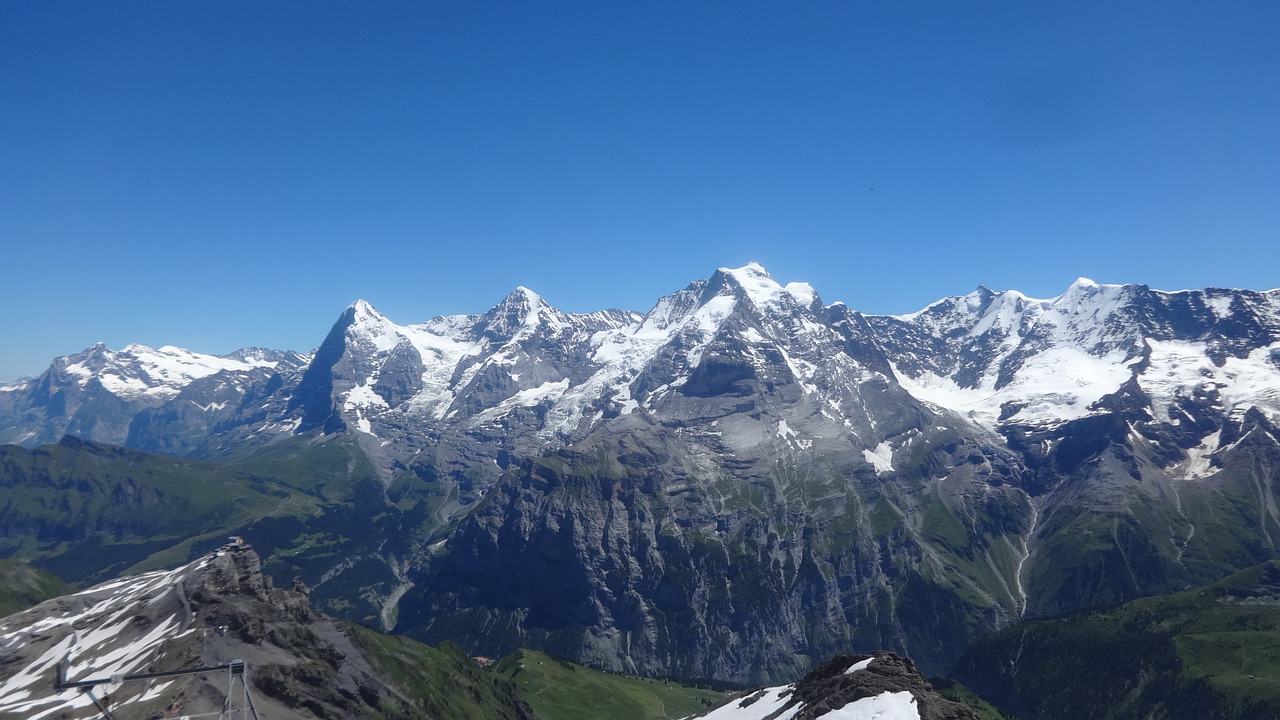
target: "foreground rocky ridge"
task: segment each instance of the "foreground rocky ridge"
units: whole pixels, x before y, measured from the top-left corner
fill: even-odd
[[[304,586],[278,590],[261,571],[257,554],[235,542],[185,567],[121,579],[72,595],[57,598],[0,620],[0,718],[99,717],[93,695],[142,718],[156,712],[169,716],[219,712],[229,694],[234,706],[240,706],[243,686],[227,687],[236,680],[225,670],[95,686],[92,695],[78,689],[56,690],[53,682],[60,672],[67,682],[223,665],[236,660],[244,660],[252,705],[265,718],[443,717],[532,718],[532,713],[510,686],[484,673],[460,651],[412,647],[394,638],[377,639],[372,632],[311,611]],[[424,696],[431,679],[423,658],[448,667],[449,692],[437,686]]]
[[[1280,532],[1275,486],[1280,466],[1279,294],[1229,290],[1165,292],[1081,281],[1049,301],[982,289],[902,317],[868,317],[837,303],[826,306],[807,284],[778,284],[758,265],[721,270],[661,300],[645,315],[619,311],[568,316],[522,287],[484,315],[441,317],[419,325],[396,325],[361,301],[347,308],[313,357],[277,360],[274,368],[226,369],[165,393],[115,394],[80,361],[61,361],[34,382],[0,391],[3,437],[28,442],[55,427],[116,432],[128,446],[230,460],[267,477],[287,461],[299,469],[322,461],[344,476],[306,497],[324,512],[268,515],[238,527],[266,552],[273,573],[302,576],[336,605],[431,642],[452,639],[492,656],[526,645],[616,671],[752,682],[782,681],[849,647],[890,647],[909,653],[930,673],[945,672],[978,636],[1016,620],[1176,590],[1276,556]]]
[[[750,691],[728,701],[720,707],[699,716],[707,720],[828,720],[875,718],[882,720],[978,720],[978,716],[969,708],[944,698],[918,673],[912,661],[889,652],[877,652],[872,655],[839,656],[823,663],[793,684]]]

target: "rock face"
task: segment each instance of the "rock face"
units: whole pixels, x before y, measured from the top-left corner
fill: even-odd
[[[56,691],[54,681],[59,671],[68,682],[102,678],[109,680],[92,688],[95,695],[139,718],[162,712],[167,717],[220,711],[228,695],[239,705],[244,685],[227,687],[236,680],[228,670],[126,682],[110,682],[113,677],[224,665],[236,659],[245,662],[250,701],[262,716],[276,718],[438,717],[418,700],[423,688],[405,683],[405,675],[426,685],[425,669],[388,664],[386,654],[375,650],[381,642],[408,652],[399,640],[370,641],[371,631],[342,623],[310,610],[304,586],[293,590],[276,589],[261,572],[259,558],[250,548],[234,543],[183,568],[121,579],[76,594],[58,598],[0,620],[0,662],[5,678],[0,684],[0,718],[98,717],[92,696],[77,689]],[[532,714],[509,686],[483,674],[464,654],[435,651],[451,666],[460,703],[483,704],[485,717],[532,718]],[[436,711],[455,701],[436,690]]]
[[[794,720],[878,718],[882,720],[977,720],[977,715],[968,708],[945,699],[918,673],[911,661],[889,652],[877,652],[873,655],[839,656],[821,664],[792,685],[760,689],[746,693],[701,716],[707,720]]]
[[[928,673],[946,672],[976,637],[1013,621],[1176,590],[1280,553],[1280,429],[1280,293],[1214,289],[1173,293],[1080,281],[1047,301],[983,288],[902,317],[865,316],[839,303],[825,305],[808,284],[780,284],[755,264],[718,271],[658,301],[649,312],[562,313],[521,287],[488,312],[398,326],[360,300],[346,310],[312,358],[273,356],[250,368],[228,367],[189,381],[148,385],[100,349],[59,361],[36,381],[0,390],[1,437],[28,443],[71,428],[147,449],[205,457],[300,457],[321,446],[335,466],[369,468],[374,479],[339,497],[317,492],[325,511],[245,525],[272,549],[269,568],[306,568],[306,580],[337,607],[343,586],[366,615],[431,643],[450,638],[489,656],[526,645],[614,671],[763,683],[786,679],[848,647],[888,647],[911,655]],[[326,541],[291,546],[308,535]]]
[[[424,579],[402,602],[401,626],[431,642],[451,636],[495,655],[510,645],[529,645],[632,673],[765,681],[790,675],[839,648],[892,643],[912,647],[937,667],[996,617],[1003,593],[968,582],[963,565],[1009,545],[986,534],[1017,532],[1000,524],[1027,506],[1014,489],[973,487],[975,524],[932,527],[927,522],[956,522],[939,494],[967,492],[960,478],[950,484],[912,472],[889,484],[833,453],[826,463],[742,453],[739,468],[717,468],[683,442],[679,431],[654,427],[652,440],[641,445],[639,433],[610,438],[615,444],[561,452],[529,464],[500,485],[452,533]],[[953,437],[919,443],[938,464],[975,447]],[[971,588],[986,595],[970,605],[957,591]],[[903,515],[912,508],[920,514],[904,528]],[[1015,602],[1005,593],[1004,612],[1012,614]]]

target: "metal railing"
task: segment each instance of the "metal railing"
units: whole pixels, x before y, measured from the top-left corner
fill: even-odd
[[[87,694],[105,720],[120,720],[110,711],[108,698],[99,698],[94,692],[94,688],[101,685],[115,685],[127,682],[151,680],[161,678],[217,672],[226,670],[228,674],[227,692],[220,712],[180,716],[186,718],[217,717],[221,720],[248,719],[261,720],[253,704],[246,678],[246,663],[242,660],[234,660],[228,663],[197,668],[147,673],[140,673],[72,681],[65,679],[65,663],[58,662],[54,686],[58,692],[69,689],[78,689]],[[240,687],[239,702],[236,701],[235,688],[238,681]]]

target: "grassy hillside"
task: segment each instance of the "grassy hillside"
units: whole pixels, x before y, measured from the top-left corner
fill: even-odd
[[[539,652],[521,649],[505,657],[493,668],[497,674],[514,682],[525,699],[541,720],[596,720],[600,718],[626,718],[636,720],[659,720],[684,718],[714,705],[723,697],[723,693],[684,686],[669,681],[613,675],[559,660]]]
[[[500,718],[532,718],[530,711],[513,684],[478,665],[453,643],[444,643],[437,647],[431,647],[403,637],[383,634],[353,624],[348,626],[349,637],[364,651],[366,657],[384,672],[383,679],[400,690],[400,697],[381,699],[386,718],[437,720],[496,720]]]
[[[1021,624],[979,642],[956,669],[958,678],[998,704],[1013,709],[1023,718],[1280,718],[1280,562],[1272,561],[1235,574],[1207,588],[1133,601],[1116,608]]]
[[[0,618],[48,599],[73,592],[73,588],[56,577],[24,563],[12,560],[0,560]]]
[[[1013,716],[980,697],[966,686],[954,680],[943,678],[931,678],[929,682],[939,694],[948,700],[964,705],[975,713],[980,720],[1018,720]]]

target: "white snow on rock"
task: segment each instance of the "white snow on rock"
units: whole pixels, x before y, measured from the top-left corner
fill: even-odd
[[[875,468],[877,475],[893,472],[893,447],[887,442],[880,442],[874,450],[863,450],[864,459]]]
[[[864,670],[869,667],[875,658],[874,657],[870,657],[855,663],[845,670],[844,674],[849,675],[859,671]]]
[[[957,412],[986,427],[995,428],[1000,421],[1004,404],[1012,403],[1021,409],[1005,418],[1028,424],[1054,424],[1088,415],[1092,404],[1106,395],[1116,391],[1132,375],[1123,352],[1097,357],[1075,347],[1053,347],[1031,357],[1018,371],[1013,381],[997,388],[997,373],[987,373],[977,387],[963,387],[953,380],[927,371],[913,378],[895,369],[898,381],[913,395],[922,401]]]
[[[457,413],[456,401],[478,375],[493,366],[503,366],[514,384],[529,374],[512,369],[528,357],[523,344],[537,333],[547,333],[554,337],[571,336],[587,323],[610,317],[605,313],[570,317],[551,307],[537,293],[520,286],[485,315],[459,315],[438,317],[420,325],[396,325],[365,304],[356,304],[357,321],[348,326],[347,339],[350,345],[375,347],[370,374],[344,398],[343,411],[357,416],[356,421],[364,431],[364,421],[389,408],[359,388],[373,385],[390,353],[411,347],[423,364],[420,390],[394,411],[439,422]],[[543,381],[537,385],[513,390],[514,394],[469,420],[474,424],[491,421],[516,408],[557,402],[568,387],[568,379]],[[605,331],[596,333],[605,356],[612,350]],[[632,313],[628,320],[637,325],[640,317]],[[627,348],[617,347],[619,354],[628,352]]]
[[[782,419],[778,423],[776,431],[777,436],[784,439],[790,438],[794,438],[796,435],[795,431],[790,428],[786,420]]]
[[[920,716],[915,699],[909,691],[886,693],[860,700],[821,716],[827,720],[919,720]]]
[[[1201,444],[1188,450],[1188,458],[1181,467],[1181,476],[1188,479],[1201,479],[1207,477],[1215,472],[1211,465],[1212,456],[1221,448],[1221,439],[1222,431],[1220,429],[1205,437]]]
[[[807,450],[811,448],[813,444],[812,440],[807,438],[801,437],[795,430],[791,428],[786,419],[779,419],[776,431],[777,438],[778,437],[802,450]]]
[[[1134,379],[1150,399],[1157,422],[1182,423],[1179,405],[1189,398],[1216,403],[1225,415],[1239,415],[1254,406],[1280,423],[1280,342],[1239,358],[1225,352],[1213,323],[1247,316],[1280,333],[1280,292],[1258,293],[1213,289],[1182,295],[1079,278],[1058,297],[1039,300],[1014,291],[995,292],[982,288],[966,296],[946,298],[910,315],[862,318],[837,304],[824,308],[808,283],[780,283],[754,261],[740,268],[719,268],[715,276],[659,300],[646,315],[616,311],[576,315],[562,313],[521,285],[485,314],[444,316],[416,325],[396,325],[363,299],[352,303],[346,334],[353,377],[341,377],[337,406],[350,427],[394,441],[410,428],[471,428],[537,406],[536,437],[549,443],[562,442],[609,418],[663,411],[664,403],[679,403],[687,382],[710,352],[728,363],[740,362],[773,386],[789,385],[822,404],[821,421],[775,417],[778,439],[806,451],[831,423],[856,436],[856,451],[881,474],[893,471],[893,452],[859,398],[897,383],[921,402],[993,430],[1007,423],[1050,427],[1102,411],[1097,402]],[[273,366],[274,353],[245,350],[220,358],[166,346],[156,350],[135,344],[117,352],[98,346],[54,366],[83,386],[94,380],[121,397],[164,401],[194,380],[223,370],[240,371]],[[1141,320],[1160,315],[1160,307],[1190,308],[1207,328],[1196,342],[1143,337]],[[1199,478],[1212,469],[1210,437],[1185,462],[1186,475]],[[300,426],[297,418],[270,417],[257,432],[285,432]],[[372,390],[382,377],[393,388],[415,387],[407,397],[398,389],[389,402]],[[235,405],[201,400],[198,409],[234,413]],[[901,336],[866,336],[867,325],[900,332]],[[890,349],[888,369],[873,345],[882,342]],[[422,367],[420,377],[392,377],[410,367]],[[849,348],[866,345],[866,357]]]
[[[790,696],[793,686],[765,689],[742,700],[721,707],[703,716],[699,716],[699,720],[794,720],[804,706],[798,704],[777,714],[791,700]],[[919,720],[920,716],[914,696],[910,692],[903,691],[882,694],[858,700],[819,716],[823,720]]]
[[[1175,424],[1179,418],[1174,408],[1179,398],[1191,393],[1216,395],[1224,413],[1230,416],[1256,406],[1273,421],[1280,420],[1280,376],[1274,358],[1280,356],[1280,344],[1259,348],[1244,358],[1227,357],[1220,368],[1208,356],[1208,346],[1203,343],[1150,340],[1151,354],[1150,367],[1139,378],[1140,387],[1150,397],[1157,419]]]
[[[1124,347],[1099,352],[1097,348],[1104,347],[1106,322],[1123,304],[1124,285],[1101,285],[1081,277],[1063,294],[1050,300],[1037,300],[1013,291],[997,294],[983,311],[981,291],[956,300],[958,306],[953,312],[977,318],[965,336],[976,339],[992,334],[1003,341],[976,386],[962,386],[953,379],[926,372],[914,378],[898,371],[898,379],[914,395],[927,402],[952,410],[992,429],[1001,421],[1006,403],[1012,403],[1016,410],[1002,419],[1031,424],[1054,424],[1088,415],[1090,405],[1120,387],[1132,374],[1127,364],[1129,349]],[[1000,377],[1004,361],[1028,342],[1044,343],[1018,364],[1011,380]],[[911,317],[923,318],[922,311]]]
[[[387,407],[387,402],[370,387],[367,383],[356,387],[347,392],[344,401],[344,409],[351,410],[362,407]]]
[[[542,403],[550,403],[562,396],[569,386],[568,379],[555,382],[548,382],[534,388],[519,391],[514,395],[495,406],[473,416],[472,423],[481,424],[502,417],[516,408],[532,407]]]

